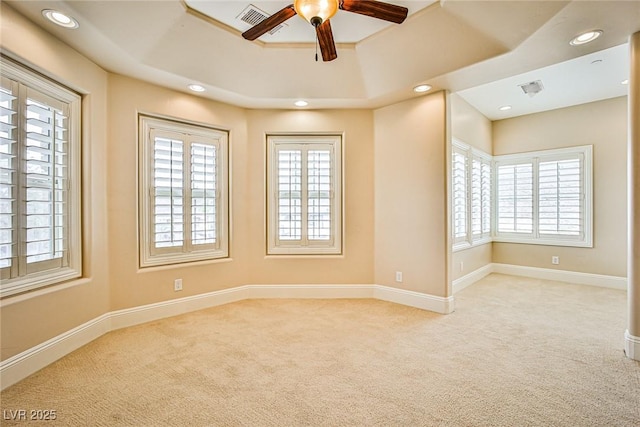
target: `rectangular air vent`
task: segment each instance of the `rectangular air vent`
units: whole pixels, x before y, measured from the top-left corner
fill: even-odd
[[[240,21],[247,23],[251,27],[261,22],[270,16],[272,16],[258,8],[254,5],[251,4],[245,8],[237,17]],[[273,35],[287,25],[283,23],[279,25],[267,33]]]
[[[531,97],[535,96],[537,93],[541,92],[544,88],[541,80],[537,80],[527,83],[518,85],[523,91],[523,92]]]

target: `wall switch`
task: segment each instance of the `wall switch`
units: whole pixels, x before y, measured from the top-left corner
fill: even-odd
[[[399,271],[396,271],[395,276],[395,278],[396,282],[401,283],[403,280],[403,273]]]
[[[460,272],[464,271],[464,265],[462,261],[460,261],[459,266],[459,270]]]
[[[184,288],[183,287],[182,279],[175,279],[174,284],[174,291],[180,291]]]
[[[552,256],[551,260],[552,264],[557,265],[559,264],[559,256]]]

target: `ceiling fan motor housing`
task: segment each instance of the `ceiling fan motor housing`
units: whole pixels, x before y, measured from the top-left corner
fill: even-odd
[[[311,23],[313,27],[317,27],[321,25],[323,21],[321,17],[317,16],[315,16],[310,19],[310,23]]]

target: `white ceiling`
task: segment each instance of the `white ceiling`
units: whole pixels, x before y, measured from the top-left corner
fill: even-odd
[[[207,89],[203,96],[247,108],[292,108],[295,100],[302,98],[309,102],[308,108],[375,108],[417,96],[411,90],[416,84],[429,83],[437,90],[444,89],[459,93],[489,118],[497,119],[624,95],[627,88],[619,84],[629,69],[626,45],[629,35],[640,30],[640,1],[471,1],[443,0],[439,2],[409,1],[388,3],[408,5],[413,14],[401,25],[387,25],[381,21],[340,10],[332,20],[339,58],[329,63],[314,62],[315,45],[310,41],[303,21],[298,16],[288,20],[301,24],[301,34],[284,42],[246,41],[240,35],[244,29],[223,20],[250,5],[249,1],[199,1],[215,19],[192,10],[181,0],[141,1],[26,1],[4,0],[9,5],[107,70],[184,91],[189,83],[199,83]],[[56,26],[42,19],[41,10],[52,8],[71,14],[80,22],[80,28],[71,31]],[[590,29],[603,29],[604,35],[589,45],[574,47],[567,42],[576,35]],[[546,90],[531,98],[523,94],[516,85],[541,79]],[[266,12],[274,12],[291,3],[286,1],[252,2]],[[498,112],[497,107],[506,104],[514,106],[509,112]],[[338,26],[338,19],[346,24]]]
[[[241,33],[249,29],[251,25],[239,19],[241,14],[249,5],[253,5],[258,11],[262,11],[266,16],[270,16],[287,6],[293,3],[293,0],[283,1],[260,1],[238,0],[232,1],[212,0],[184,0],[187,6],[237,30]],[[335,43],[356,43],[386,28],[395,24],[349,12],[339,10],[331,20]],[[303,18],[296,16],[286,21],[280,30],[272,34],[267,33],[258,39],[265,43],[315,43],[315,29]],[[437,0],[423,1],[391,1],[391,3],[409,8],[408,16],[434,3]]]

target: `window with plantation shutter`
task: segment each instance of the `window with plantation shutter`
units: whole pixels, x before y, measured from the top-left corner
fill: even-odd
[[[2,74],[0,88],[0,274],[2,295],[9,295],[81,277],[80,152],[80,97],[67,89],[34,73],[13,62],[2,59]]]
[[[494,240],[507,242],[592,247],[592,146],[581,146],[577,147],[503,156],[496,157],[496,187],[497,197],[496,210],[497,224],[495,230]]]
[[[198,125],[155,118],[140,115],[141,162],[140,167],[140,234],[140,265],[144,267],[228,257],[228,137],[227,132]]]
[[[268,151],[268,228],[267,232],[268,254],[308,254],[312,255],[331,254],[338,254],[342,253],[341,146],[341,137],[336,135],[322,136],[310,135],[272,135],[267,137]]]
[[[492,178],[491,174],[492,170],[491,156],[481,151],[471,147],[455,139],[452,144],[452,206],[454,242],[453,249],[458,250],[471,246],[486,243],[491,241],[492,214],[491,203],[492,188],[491,186]]]

